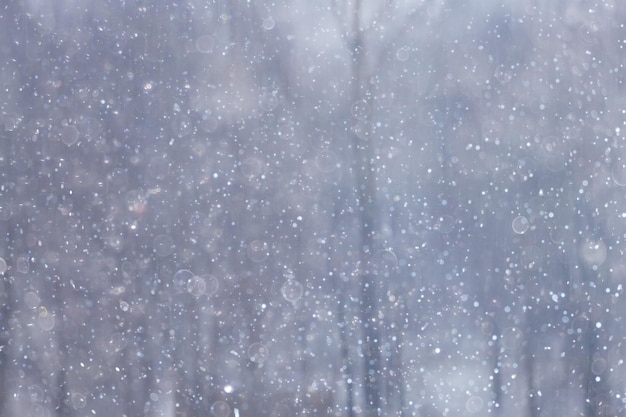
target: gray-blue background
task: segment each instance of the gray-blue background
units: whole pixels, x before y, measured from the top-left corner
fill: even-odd
[[[624,69],[626,3],[618,1],[288,0],[144,1],[0,0],[0,387],[0,416],[254,417],[327,416],[497,416],[625,416],[625,324],[626,175]]]

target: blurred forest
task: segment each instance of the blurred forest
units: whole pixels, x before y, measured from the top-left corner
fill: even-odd
[[[197,0],[177,1],[1,0],[0,5],[0,355],[0,416],[297,417],[626,416],[626,336],[624,286],[626,278],[626,100],[624,78],[626,3],[618,1],[540,0]]]

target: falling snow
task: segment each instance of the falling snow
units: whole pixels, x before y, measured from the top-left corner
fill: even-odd
[[[616,1],[434,0],[152,1],[25,0],[4,2],[0,10],[0,277],[0,416],[300,417],[626,416],[624,289],[626,274],[626,100],[622,100],[626,5]]]

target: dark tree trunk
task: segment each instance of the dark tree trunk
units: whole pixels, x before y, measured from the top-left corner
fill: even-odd
[[[364,375],[363,387],[365,400],[366,415],[379,415],[381,411],[381,395],[380,384],[382,376],[381,372],[380,331],[378,325],[378,310],[377,287],[374,276],[369,264],[370,259],[375,250],[377,205],[376,204],[376,181],[373,160],[373,145],[367,141],[372,140],[370,133],[369,119],[372,103],[364,85],[365,59],[364,42],[360,19],[361,9],[361,0],[355,0],[353,13],[352,44],[352,83],[351,106],[363,105],[365,109],[360,121],[364,123],[365,131],[362,138],[355,132],[351,132],[351,144],[354,155],[352,167],[357,195],[357,208],[359,217],[360,234],[358,238],[359,245],[361,282],[360,315],[360,321],[362,326]]]
[[[492,354],[492,379],[492,399],[494,406],[493,411],[495,415],[501,415],[501,409],[503,396],[502,387],[501,362],[501,355],[502,351],[501,340],[501,330],[494,318],[493,323],[493,333],[497,337],[493,339]]]
[[[597,316],[591,314],[592,319],[588,320],[586,329],[584,329],[584,335],[585,339],[583,342],[584,349],[583,372],[583,382],[585,417],[602,417],[610,415],[617,415],[617,407],[612,407],[611,400],[611,387],[608,381],[608,375],[611,371],[607,369],[607,361],[606,357],[608,350],[606,347],[611,343],[605,336],[608,330],[604,327],[609,324],[609,319],[605,320],[598,320]],[[602,313],[598,315],[602,318]]]

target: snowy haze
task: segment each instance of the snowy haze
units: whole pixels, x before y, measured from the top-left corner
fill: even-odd
[[[626,7],[619,2],[551,1],[366,0],[264,1],[231,0],[162,2],[146,1],[27,0],[0,2],[0,321],[0,416],[297,417],[625,416],[623,286],[626,279],[626,157],[623,82]]]

